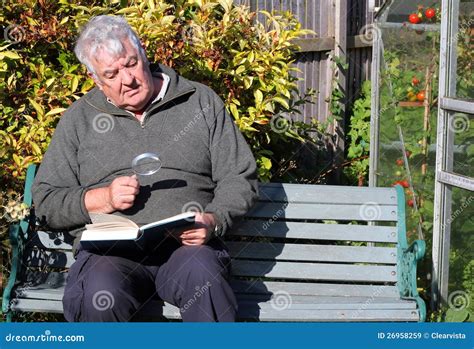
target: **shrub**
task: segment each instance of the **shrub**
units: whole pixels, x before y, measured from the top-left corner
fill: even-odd
[[[0,153],[0,169],[3,186],[18,188],[18,179],[22,180],[27,164],[40,161],[62,112],[75,100],[92,88],[93,82],[71,52],[79,28],[92,16],[102,14],[119,14],[125,16],[143,40],[149,57],[172,67],[185,77],[205,83],[218,92],[225,102],[226,106],[250,144],[259,165],[260,180],[269,180],[272,175],[272,145],[291,138],[303,141],[304,133],[298,123],[293,123],[290,118],[302,100],[298,95],[291,65],[297,47],[291,41],[306,32],[289,12],[274,16],[264,11],[267,23],[254,22],[255,15],[245,6],[234,6],[230,0],[210,1],[132,1],[128,7],[122,7],[120,1],[81,1],[65,2],[20,0],[15,2],[6,2],[0,20],[8,25],[5,40],[0,45],[0,72],[1,76],[0,119],[1,128]]]

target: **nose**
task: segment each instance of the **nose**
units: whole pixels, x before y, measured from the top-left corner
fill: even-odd
[[[126,68],[125,68],[123,69],[122,70],[122,84],[127,85],[132,85],[134,82],[135,78],[133,74]]]

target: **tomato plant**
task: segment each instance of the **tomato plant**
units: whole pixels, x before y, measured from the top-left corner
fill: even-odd
[[[416,96],[416,99],[421,102],[423,102],[425,99],[425,93],[424,91],[420,91]]]
[[[425,12],[425,17],[429,19],[431,19],[435,17],[436,15],[436,10],[432,8],[428,8]]]
[[[417,24],[421,22],[421,19],[417,13],[413,13],[409,15],[409,22],[413,24]]]

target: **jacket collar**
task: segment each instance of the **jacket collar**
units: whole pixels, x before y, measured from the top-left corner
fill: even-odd
[[[160,106],[186,94],[192,93],[196,90],[194,86],[192,86],[188,80],[180,76],[172,69],[161,64],[151,64],[150,69],[153,75],[160,73],[166,73],[170,78],[168,90],[163,100],[158,103],[151,105],[147,111],[148,112]],[[130,113],[122,109],[121,109],[109,102],[104,94],[98,87],[95,87],[83,97],[86,103],[101,112],[113,115],[131,117]]]

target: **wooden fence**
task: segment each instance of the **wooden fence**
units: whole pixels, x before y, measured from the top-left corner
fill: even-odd
[[[245,4],[257,11],[289,10],[297,16],[303,27],[314,31],[317,35],[310,35],[298,41],[301,47],[296,65],[302,71],[296,75],[302,79],[298,84],[299,91],[302,93],[311,88],[318,92],[314,105],[309,103],[301,107],[301,115],[295,118],[300,121],[308,122],[313,118],[323,122],[329,118],[329,106],[328,99],[331,95],[335,75],[334,66],[328,54],[344,58],[348,64],[348,70],[340,71],[337,78],[339,85],[345,92],[346,98],[344,105],[346,112],[346,117],[340,122],[333,125],[332,131],[334,135],[333,143],[334,157],[342,158],[344,151],[344,139],[345,129],[348,124],[348,116],[352,103],[358,96],[362,82],[370,78],[371,52],[371,43],[362,36],[364,27],[371,24],[373,19],[373,13],[368,6],[379,6],[382,0],[236,0],[235,3]]]

